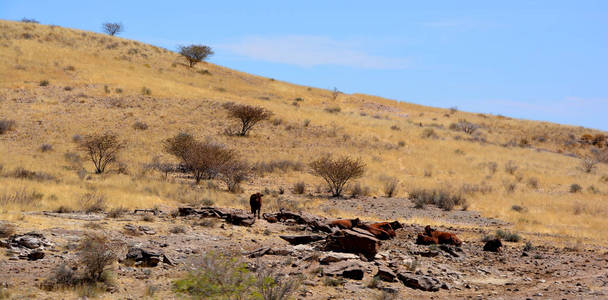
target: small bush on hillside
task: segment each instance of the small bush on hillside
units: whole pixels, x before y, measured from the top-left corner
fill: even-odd
[[[511,209],[514,211],[519,212],[525,212],[526,210],[523,206],[517,205],[513,205]]]
[[[358,182],[353,185],[352,185],[350,189],[351,197],[353,198],[357,198],[363,196],[369,196],[370,192],[370,191],[369,187],[365,186],[363,186]]]
[[[255,294],[255,284],[257,280],[246,267],[245,263],[236,258],[232,258],[217,254],[209,253],[203,257],[201,264],[198,268],[182,278],[174,282],[174,291],[179,294],[187,295],[196,299],[246,299],[253,298]]]
[[[429,128],[425,128],[422,133],[422,137],[425,138],[436,138],[438,137],[434,130],[435,129]]]
[[[397,194],[398,190],[399,181],[395,178],[387,178],[386,182],[384,184],[384,193],[387,198],[391,198]]]
[[[227,104],[223,106],[228,110],[229,116],[240,121],[241,128],[235,135],[242,136],[246,136],[251,129],[257,124],[263,121],[268,120],[273,116],[272,112],[262,107],[252,106],[248,105],[234,104]]]
[[[306,185],[303,181],[299,181],[301,182],[298,182],[293,185],[293,189],[292,189],[294,194],[304,194],[306,191]]]
[[[361,177],[365,173],[366,165],[359,159],[353,159],[347,156],[343,156],[335,159],[328,155],[314,160],[309,164],[313,174],[324,179],[333,196],[337,197],[341,196],[345,185],[351,180]]]
[[[186,227],[181,225],[180,225],[172,227],[169,231],[170,233],[177,234],[185,233],[186,231]]]
[[[133,128],[136,130],[146,130],[148,129],[148,125],[146,123],[138,121],[133,124]]]
[[[399,131],[401,130],[399,126],[395,125],[392,125],[390,128],[390,129],[395,131]]]
[[[34,190],[30,191],[25,189],[23,189],[13,192],[15,193],[10,193],[0,194],[0,206],[18,205],[19,206],[31,206],[38,205],[42,199],[43,199],[44,195]]]
[[[521,236],[517,235],[519,234],[514,233],[504,230],[497,230],[496,233],[496,237],[508,242],[517,242],[521,241]]]
[[[128,209],[127,209],[123,207],[117,207],[112,209],[108,212],[107,216],[111,218],[119,218],[123,216],[124,214],[128,213]]]
[[[455,206],[460,206],[465,210],[468,206],[466,199],[459,193],[455,193],[442,189],[415,189],[409,192],[409,199],[414,202],[415,208],[424,208],[428,204],[432,204],[444,210],[448,211],[454,209]]]
[[[79,204],[83,211],[87,213],[97,213],[104,212],[107,207],[104,194],[94,193],[86,193],[79,199]]]
[[[144,86],[145,87],[142,87],[141,91],[142,95],[144,95],[148,96],[152,94],[152,93],[151,89],[148,88]]]
[[[43,80],[39,82],[39,86],[43,86],[44,87],[49,85],[51,83],[47,80]]]
[[[124,31],[124,25],[123,27],[122,23],[114,22],[107,22],[102,24],[102,28],[103,32],[111,36],[113,36],[120,33]]]
[[[284,172],[291,171],[302,171],[304,168],[304,164],[300,162],[296,161],[284,160],[274,160],[266,162],[258,162],[253,165],[252,170],[257,173],[261,175],[265,173],[272,173],[280,170],[280,171]]]
[[[228,191],[233,192],[240,192],[240,183],[247,179],[250,173],[251,169],[247,163],[234,159],[228,162],[227,162],[220,167],[219,171],[219,175],[220,180],[226,184]]]
[[[341,112],[341,108],[338,106],[330,106],[332,107],[327,107],[324,109],[326,112],[334,114],[337,113]]]
[[[18,167],[11,173],[7,175],[10,177],[21,179],[40,181],[55,180],[56,180],[56,177],[50,174],[42,172],[32,171],[26,169],[21,167]]]
[[[539,182],[538,178],[534,177],[532,177],[528,179],[527,184],[530,188],[537,189],[539,186]]]
[[[459,120],[459,122],[450,124],[449,129],[456,131],[461,131],[467,134],[472,135],[476,130],[480,128],[480,126],[476,124],[472,123],[469,122],[463,119],[464,120]]]
[[[4,134],[10,131],[14,130],[16,124],[14,120],[10,120],[2,119],[0,121],[0,134]]]
[[[589,157],[587,157],[581,160],[581,169],[586,173],[590,173],[595,169],[598,162],[594,159]]]
[[[43,144],[40,146],[40,150],[41,152],[45,152],[52,151],[53,150],[53,146],[50,144]]]
[[[94,134],[84,137],[79,143],[79,149],[86,153],[93,163],[97,174],[100,174],[104,172],[107,166],[115,162],[120,151],[125,147],[125,143],[119,140],[117,135],[110,133],[106,133],[102,134]]]
[[[577,193],[581,191],[582,189],[582,188],[579,184],[573,183],[575,184],[571,184],[569,189],[570,193]]]
[[[30,23],[39,24],[39,21],[35,20],[37,19],[29,18],[22,18],[20,21],[24,23]]]
[[[504,181],[503,184],[504,188],[507,193],[511,193],[515,192],[516,188],[517,188],[517,184],[516,182]]]
[[[7,238],[16,233],[16,226],[10,223],[6,222],[0,222],[0,238]]]
[[[117,260],[117,252],[118,244],[109,240],[108,238],[103,235],[89,233],[82,241],[79,246],[78,251],[79,262],[84,268],[84,279],[94,282],[104,281],[102,275],[107,270],[109,266]]]
[[[505,167],[505,172],[506,172],[512,175],[517,171],[518,167],[515,163],[515,162],[510,160],[506,163],[504,169]]]
[[[188,62],[191,68],[196,64],[206,59],[210,56],[214,54],[214,53],[210,47],[205,45],[192,45],[188,46],[179,46],[179,54],[183,56]]]

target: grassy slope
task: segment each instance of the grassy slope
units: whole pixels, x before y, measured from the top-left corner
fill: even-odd
[[[84,31],[0,20],[0,119],[16,120],[16,130],[0,136],[0,160],[4,175],[19,167],[52,174],[57,181],[37,181],[0,177],[0,197],[22,191],[42,193],[42,199],[30,205],[11,205],[0,208],[0,218],[19,218],[18,211],[52,209],[62,205],[78,208],[80,196],[87,192],[104,193],[110,206],[149,207],[156,205],[176,206],[179,201],[213,198],[217,203],[241,206],[246,195],[234,195],[199,187],[186,187],[180,179],[163,180],[160,174],[145,172],[142,166],[157,157],[164,161],[172,159],[161,152],[160,141],[181,131],[188,131],[201,138],[210,137],[237,149],[250,163],[278,159],[306,162],[322,153],[346,153],[361,157],[369,166],[366,176],[359,181],[369,187],[374,195],[381,195],[385,176],[400,179],[402,197],[409,189],[422,187],[459,189],[466,184],[492,188],[490,192],[469,194],[470,209],[481,211],[484,215],[509,220],[521,231],[561,234],[576,238],[597,240],[608,235],[606,194],[586,191],[590,185],[607,192],[608,185],[600,179],[608,170],[605,164],[589,175],[578,169],[580,160],[556,152],[585,153],[578,145],[565,146],[570,134],[577,136],[593,132],[581,128],[495,116],[455,112],[358,94],[341,95],[333,102],[330,91],[297,85],[243,73],[208,63],[202,63],[190,70],[176,53],[134,41]],[[106,130],[117,132],[130,144],[121,159],[129,167],[129,175],[112,174],[81,180],[64,158],[64,153],[76,151],[71,136]],[[274,112],[276,121],[263,124],[248,138],[227,137],[221,133],[231,124],[221,106],[226,100],[263,106]],[[247,191],[288,186],[302,179],[312,187],[321,182],[305,172],[288,172],[253,178],[244,186]],[[469,141],[470,136],[446,128],[461,118],[483,126],[476,137],[487,142]],[[535,148],[507,147],[499,145],[524,139],[531,143]],[[514,176],[506,173],[503,166],[511,160],[519,167]],[[137,121],[148,123],[150,129],[136,132],[131,126]],[[585,190],[573,195],[567,191],[571,183],[579,183]],[[422,138],[423,132],[432,128],[439,138]],[[51,144],[55,150],[43,153],[38,149],[42,143]],[[496,162],[499,170],[493,175],[486,166],[490,162]],[[515,212],[510,208],[515,204],[527,207],[526,213]],[[338,114],[327,113],[325,107],[341,107]],[[536,189],[527,183],[534,177],[540,183]],[[504,187],[515,183],[515,191],[509,194]],[[151,96],[141,96],[143,87],[151,90]],[[49,80],[50,86],[38,86],[41,80]],[[299,97],[305,99],[296,106],[292,102]],[[533,140],[540,136],[547,138],[543,143]],[[86,161],[82,164],[91,172],[91,166]],[[208,69],[210,76],[197,72]]]

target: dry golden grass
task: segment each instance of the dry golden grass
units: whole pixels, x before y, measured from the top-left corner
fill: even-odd
[[[581,154],[588,150],[576,144],[568,145],[569,134],[597,133],[582,128],[434,108],[359,94],[342,94],[333,102],[330,91],[297,85],[243,73],[209,63],[201,63],[191,70],[176,53],[134,41],[84,31],[0,20],[0,119],[16,120],[16,129],[0,136],[0,164],[3,168],[0,178],[0,197],[12,195],[21,191],[36,192],[40,196],[27,204],[10,203],[0,207],[0,218],[15,218],[20,211],[51,210],[64,206],[80,209],[79,202],[84,193],[103,193],[108,207],[147,208],[158,206],[174,207],[184,203],[197,203],[208,198],[218,205],[246,207],[246,194],[227,194],[218,182],[219,190],[202,185],[194,188],[188,179],[160,174],[143,166],[156,158],[162,161],[174,161],[162,151],[161,140],[186,130],[198,138],[209,137],[236,149],[249,162],[284,160],[306,163],[323,153],[347,154],[362,158],[368,165],[367,174],[358,182],[370,187],[373,195],[382,195],[385,177],[394,177],[400,180],[400,196],[405,196],[411,188],[461,188],[464,184],[491,187],[491,192],[467,194],[471,210],[479,210],[483,215],[511,221],[519,231],[555,234],[598,242],[608,234],[608,204],[605,200],[608,184],[600,182],[600,176],[608,173],[608,167],[602,164],[590,175],[578,169],[581,160],[557,152]],[[68,162],[65,157],[66,152],[77,152],[72,136],[112,130],[129,144],[119,159],[128,167],[128,175],[112,172],[94,176],[91,163],[81,154],[81,163]],[[263,106],[275,113],[276,122],[267,122],[254,129],[248,138],[230,137],[221,133],[234,124],[220,105],[228,101]],[[322,182],[306,172],[289,171],[258,176],[244,184],[245,192],[282,187],[287,191],[295,182],[304,181],[310,190]],[[48,173],[57,179],[39,181],[9,177],[11,171],[21,167],[32,171]],[[473,136],[450,130],[449,125],[461,119],[483,126]],[[505,172],[504,166],[511,160],[519,167],[513,176]],[[582,193],[572,194],[567,191],[573,182],[583,186]],[[512,141],[517,145],[523,138],[534,147],[501,146]],[[437,138],[423,138],[423,131],[433,128]],[[148,125],[147,130],[135,130],[132,125],[140,121]],[[315,200],[297,205],[305,209],[315,209]],[[491,173],[486,166],[492,161],[498,165],[496,173]],[[40,152],[41,144],[52,144],[53,151]],[[338,106],[342,111],[330,114],[324,108]],[[519,213],[511,209],[512,205],[521,205],[527,210]],[[538,179],[538,187],[530,187],[527,183],[530,178]],[[586,189],[593,184],[601,193],[592,193]],[[510,192],[504,187],[514,184],[516,191]],[[151,95],[141,95],[144,87],[151,91]],[[48,80],[49,86],[39,86],[42,80]],[[209,76],[196,71],[208,70]],[[546,141],[536,141],[541,135]],[[340,215],[339,209],[330,215]],[[468,140],[474,137],[482,142]],[[86,173],[78,172],[84,166]]]

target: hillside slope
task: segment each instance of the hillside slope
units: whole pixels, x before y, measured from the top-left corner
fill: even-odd
[[[161,141],[184,130],[200,138],[210,138],[238,150],[244,159],[260,168],[272,160],[296,167],[264,173],[259,172],[243,185],[245,191],[289,189],[295,182],[303,181],[312,195],[309,199],[293,196],[290,205],[318,211],[328,196],[317,191],[322,182],[300,167],[324,153],[345,154],[361,158],[369,166],[366,175],[357,182],[369,189],[371,196],[382,196],[385,183],[394,177],[399,180],[399,197],[406,197],[414,188],[441,189],[463,193],[469,204],[467,209],[510,222],[515,230],[531,235],[539,233],[570,241],[598,242],[608,234],[607,217],[608,167],[601,163],[589,174],[580,170],[581,157],[590,153],[590,146],[578,142],[583,134],[605,134],[582,128],[428,107],[361,94],[340,94],[334,101],[331,91],[292,84],[236,71],[209,63],[201,63],[190,69],[177,53],[138,42],[79,30],[19,22],[0,21],[0,120],[15,120],[15,129],[0,135],[0,204],[0,215],[7,219],[21,219],[20,211],[57,209],[62,206],[77,209],[86,193],[102,194],[109,207],[149,208],[155,206],[176,207],[180,202],[199,203],[207,199],[224,205],[246,207],[247,194],[231,194],[207,184],[192,187],[187,179],[151,171],[146,165],[154,161],[175,161],[162,151]],[[73,136],[112,130],[129,143],[121,158],[125,172],[94,176],[89,162],[76,149]],[[274,112],[274,119],[254,129],[250,138],[225,136],[224,129],[234,125],[221,105],[227,101],[262,106]],[[461,119],[480,126],[473,134],[449,129]],[[448,221],[419,217],[404,222],[441,224]],[[349,216],[337,206],[319,213],[336,216]],[[36,172],[43,176],[14,176],[19,168]],[[148,130],[137,130],[132,126],[137,122],[148,124]],[[29,195],[31,201],[11,201],[18,195]],[[278,207],[286,200],[276,195],[271,202]],[[579,184],[583,191],[570,193],[571,184]],[[52,151],[40,151],[42,144],[51,145]]]

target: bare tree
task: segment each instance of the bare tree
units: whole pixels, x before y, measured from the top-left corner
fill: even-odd
[[[343,92],[339,91],[335,86],[332,92],[332,96],[331,94],[332,101],[333,101],[337,100],[338,96]]]
[[[345,156],[335,159],[328,155],[320,158],[310,163],[310,167],[313,174],[322,178],[325,180],[334,197],[338,197],[342,194],[344,187],[349,180],[361,177],[365,173],[366,165],[359,159],[353,159],[347,156]]]
[[[124,30],[124,25],[123,27],[122,23],[112,22],[102,23],[102,30],[106,33],[112,36],[123,32]]]
[[[103,173],[108,165],[115,162],[118,154],[126,145],[118,139],[118,136],[112,133],[106,133],[104,134],[97,134],[89,135],[83,138],[79,145],[79,148],[86,153],[94,164],[97,174]]]
[[[187,59],[189,63],[189,67],[193,67],[197,63],[202,61],[214,54],[214,53],[210,47],[205,45],[192,45],[188,46],[179,46],[179,53]]]
[[[164,143],[164,147],[166,152],[177,157],[193,176],[197,184],[203,179],[212,179],[221,175],[220,179],[227,183],[228,189],[232,191],[241,181],[245,179],[249,168],[245,167],[244,163],[240,163],[237,159],[237,155],[235,151],[227,148],[222,145],[208,141],[201,142],[196,140],[189,134],[181,133],[174,137],[167,139]]]
[[[229,105],[225,105],[225,108],[229,111],[229,115],[234,118],[239,119],[241,123],[241,128],[237,135],[241,136],[245,136],[250,131],[253,126],[262,121],[270,119],[272,117],[273,113],[265,108],[247,105],[235,104],[231,104]]]

